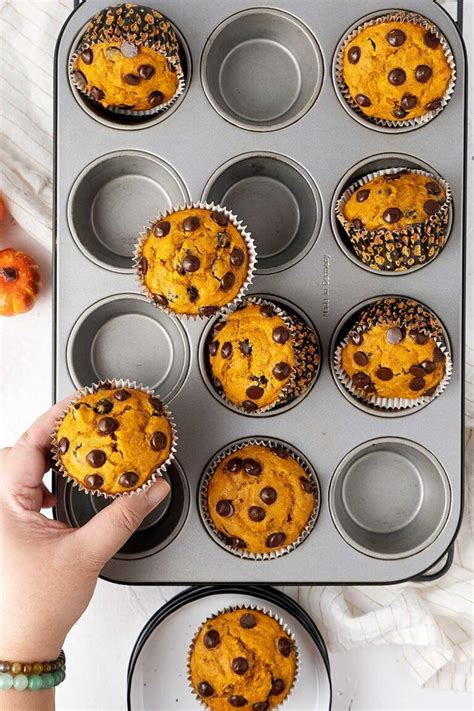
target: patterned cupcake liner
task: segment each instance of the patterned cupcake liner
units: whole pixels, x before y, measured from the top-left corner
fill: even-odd
[[[223,391],[220,383],[212,374],[207,353],[206,355],[209,377],[218,395],[227,406],[240,413],[251,416],[263,414],[279,408],[300,397],[309,390],[318,377],[320,366],[320,360],[318,339],[316,333],[294,313],[290,314],[276,303],[270,300],[255,296],[247,296],[236,308],[232,309],[232,314],[250,304],[255,304],[261,306],[270,306],[276,315],[280,317],[289,331],[293,344],[295,363],[288,381],[275,401],[263,407],[260,407],[253,411],[249,411],[227,398]],[[225,321],[225,315],[217,322],[208,339],[214,338],[216,334],[216,326]]]
[[[149,227],[142,232],[135,246],[133,261],[136,279],[140,289],[149,302],[166,313],[182,320],[205,320],[220,314],[224,314],[233,306],[238,305],[249,289],[254,278],[257,256],[255,245],[250,232],[240,219],[232,212],[226,208],[214,203],[196,202],[181,205],[177,205],[163,211],[149,223]],[[248,251],[249,261],[247,276],[238,293],[229,303],[217,308],[210,315],[178,313],[168,306],[164,306],[156,302],[154,294],[146,286],[141,264],[143,247],[151,229],[156,222],[164,220],[170,215],[178,211],[200,209],[224,214],[232,225],[237,229],[245,242]]]
[[[403,272],[430,262],[439,254],[445,245],[452,201],[452,193],[449,184],[443,179],[421,169],[397,168],[390,168],[369,173],[348,187],[337,201],[335,209],[336,216],[350,239],[352,250],[361,262],[368,265],[373,269],[384,272]],[[351,197],[358,189],[379,176],[389,175],[394,176],[401,173],[410,173],[427,177],[439,183],[445,191],[446,199],[436,214],[428,216],[426,220],[393,230],[384,227],[373,230],[355,227],[344,215],[344,208]],[[395,265],[392,269],[383,268],[386,263]]]
[[[389,128],[399,128],[421,126],[429,122],[445,108],[454,91],[456,80],[456,69],[455,60],[447,40],[434,23],[418,13],[399,10],[395,12],[389,13],[367,21],[362,24],[345,37],[338,49],[335,61],[335,78],[337,86],[343,98],[352,110],[367,121],[376,125]],[[344,78],[343,61],[345,50],[349,43],[365,28],[386,22],[408,22],[418,25],[436,35],[443,49],[448,64],[451,70],[451,77],[444,95],[439,100],[439,106],[431,110],[427,110],[425,114],[415,118],[396,121],[367,116],[353,99]]]
[[[396,410],[409,409],[424,406],[438,397],[446,388],[451,378],[453,370],[452,360],[447,344],[444,339],[442,327],[437,318],[431,311],[414,300],[407,300],[392,298],[378,300],[364,309],[366,323],[352,327],[349,332],[335,349],[333,362],[334,371],[339,381],[354,398],[378,410]],[[376,324],[387,325],[388,321],[385,315],[385,306],[391,306],[392,312],[391,325],[402,328],[408,326],[404,317],[405,305],[410,308],[417,307],[420,317],[420,327],[416,330],[431,337],[445,356],[445,372],[443,377],[436,387],[434,392],[431,396],[424,395],[417,398],[382,397],[369,394],[355,387],[352,381],[343,368],[342,363],[343,348],[349,343],[351,336],[357,333],[362,335]],[[416,325],[416,321],[412,321],[413,325]],[[374,313],[369,315],[369,311]]]
[[[307,461],[289,445],[276,439],[256,437],[238,441],[230,445],[219,452],[208,465],[200,481],[198,498],[201,517],[206,528],[214,540],[226,550],[232,554],[243,559],[255,561],[273,560],[291,552],[299,546],[311,534],[319,515],[321,498],[319,481],[316,473]],[[227,456],[235,454],[248,445],[256,445],[283,450],[299,464],[313,485],[315,500],[314,508],[308,521],[297,539],[288,545],[270,552],[254,553],[232,545],[226,536],[216,527],[208,509],[208,490],[209,484],[219,465]]]
[[[162,14],[151,8],[127,4],[111,6],[97,13],[89,23],[79,45],[71,55],[68,66],[70,81],[80,94],[109,111],[122,116],[139,117],[154,116],[164,112],[172,106],[184,92],[186,87],[186,81],[180,59],[180,44],[172,25]],[[174,95],[169,101],[153,108],[137,111],[112,105],[106,106],[96,101],[92,95],[86,91],[86,87],[75,67],[76,60],[85,50],[103,42],[126,43],[132,43],[152,49],[166,57],[177,73],[178,85]],[[125,23],[119,24],[123,17],[122,8],[136,13],[136,21],[130,30]],[[159,28],[155,33],[150,27]],[[142,29],[143,23],[147,29]]]
[[[123,496],[132,496],[146,490],[160,478],[175,458],[178,438],[176,426],[171,412],[167,406],[162,403],[162,412],[170,424],[172,439],[170,452],[167,458],[150,476],[143,485],[132,490],[114,494],[109,494],[103,491],[90,489],[84,486],[80,482],[70,475],[62,462],[57,440],[58,430],[65,416],[79,399],[107,388],[113,389],[126,388],[140,391],[149,396],[159,399],[152,389],[127,379],[106,379],[82,388],[76,392],[74,398],[70,401],[60,417],[56,421],[51,436],[51,452],[55,471],[65,477],[71,485],[88,494],[109,499],[113,499]]]
[[[295,672],[293,681],[284,699],[278,705],[273,707],[273,711],[277,711],[283,707],[290,697],[298,681],[300,672],[300,656],[298,647],[295,636],[285,621],[271,610],[257,605],[243,604],[245,605],[235,605],[227,607],[213,614],[205,619],[198,628],[193,637],[188,650],[187,665],[187,677],[189,686],[194,697],[204,709],[210,708],[203,698],[198,695],[194,687],[192,679],[191,664],[192,654],[201,630],[205,625],[224,614],[238,611],[253,612],[257,612],[265,615],[276,621],[291,641],[295,652]]]

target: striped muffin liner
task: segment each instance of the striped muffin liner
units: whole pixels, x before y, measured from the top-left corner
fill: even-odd
[[[244,308],[249,304],[255,304],[261,306],[271,306],[276,316],[280,317],[289,331],[293,344],[295,359],[295,365],[286,384],[274,402],[253,411],[249,411],[227,398],[222,389],[218,380],[213,376],[207,351],[206,356],[210,379],[217,394],[228,407],[244,415],[253,416],[272,411],[281,407],[305,394],[312,386],[318,377],[320,368],[320,358],[318,338],[315,332],[295,314],[290,314],[277,304],[271,300],[253,296],[248,296],[231,312],[233,313]],[[313,356],[309,354],[305,338],[309,341],[315,352]],[[208,342],[216,336],[215,326],[209,336]],[[225,322],[226,313],[216,324]],[[313,373],[310,369],[315,366]]]
[[[338,380],[355,399],[378,410],[398,410],[418,408],[427,404],[437,398],[447,387],[452,375],[453,369],[452,359],[447,345],[440,335],[442,331],[440,326],[439,331],[435,334],[429,328],[423,327],[418,330],[432,338],[445,356],[445,372],[443,377],[436,387],[435,392],[430,396],[424,395],[416,398],[384,397],[369,394],[355,387],[352,380],[343,368],[342,361],[343,350],[351,339],[351,334],[357,333],[362,335],[376,324],[387,325],[386,321],[381,317],[365,326],[354,326],[335,349],[333,360],[334,370]],[[438,321],[435,315],[426,307],[422,307],[430,320]],[[404,327],[402,312],[398,321],[393,321],[393,326]],[[378,304],[382,309],[386,300],[382,299]]]
[[[149,477],[140,487],[120,493],[112,494],[99,490],[89,489],[69,474],[62,462],[57,440],[58,430],[64,418],[78,400],[83,397],[97,392],[101,390],[126,388],[140,391],[151,397],[161,401],[153,390],[143,385],[127,379],[106,379],[82,388],[78,390],[61,415],[56,421],[51,436],[51,452],[55,471],[65,477],[73,486],[86,493],[107,499],[113,499],[123,496],[130,496],[137,495],[151,486],[157,481],[175,458],[178,438],[176,426],[171,412],[165,404],[161,403],[162,411],[170,425],[172,438],[170,452],[167,458]]]
[[[192,654],[202,628],[208,623],[225,614],[238,611],[247,612],[256,612],[267,616],[276,621],[281,627],[283,632],[288,636],[292,643],[295,654],[295,672],[293,681],[284,698],[277,706],[270,707],[275,711],[282,708],[291,695],[298,681],[300,672],[300,656],[298,647],[295,636],[285,621],[271,610],[265,607],[261,607],[257,605],[243,604],[245,605],[235,605],[227,607],[213,614],[205,619],[198,628],[193,637],[188,650],[187,665],[187,677],[190,689],[195,699],[199,702],[200,706],[206,709],[212,708],[206,702],[204,698],[199,695],[194,687],[192,679],[191,664]]]
[[[335,81],[342,96],[350,108],[360,116],[369,122],[379,126],[390,128],[413,127],[421,126],[429,122],[445,108],[454,91],[456,80],[456,69],[455,60],[447,40],[434,23],[418,13],[399,10],[395,12],[389,13],[367,21],[362,24],[345,37],[338,49],[335,61]],[[352,97],[344,78],[343,61],[345,50],[352,40],[362,31],[368,27],[386,22],[408,22],[420,26],[436,35],[442,47],[448,64],[451,70],[451,77],[443,97],[439,98],[440,106],[433,110],[427,110],[425,114],[416,118],[393,121],[366,115]]]
[[[396,272],[405,272],[413,268],[430,262],[437,257],[445,245],[452,201],[452,192],[448,183],[443,179],[423,170],[398,167],[369,173],[348,187],[338,199],[335,208],[335,214],[350,239],[352,250],[360,261],[375,270],[392,274]],[[428,216],[424,221],[411,224],[399,229],[390,230],[384,227],[373,230],[355,227],[344,215],[344,207],[356,191],[377,177],[388,175],[394,176],[401,172],[424,176],[440,184],[447,197],[436,214]],[[387,262],[396,262],[399,254],[404,264],[391,270],[385,269],[373,261],[377,256]],[[410,249],[411,245],[420,245],[420,254],[415,256]],[[404,248],[411,251],[409,256],[403,254]],[[413,264],[405,264],[409,259],[413,259]],[[433,249],[433,254],[427,253]]]
[[[206,320],[217,315],[226,313],[232,306],[237,306],[245,295],[254,279],[257,257],[255,245],[250,232],[240,219],[232,212],[226,208],[214,203],[196,202],[181,205],[177,205],[163,211],[149,223],[149,226],[142,231],[135,245],[133,261],[136,279],[140,289],[149,302],[166,313],[182,320]],[[164,306],[156,302],[155,296],[146,285],[141,263],[143,247],[149,235],[150,231],[157,222],[164,220],[172,214],[179,211],[201,209],[224,214],[232,225],[238,230],[246,245],[248,254],[249,262],[247,275],[237,295],[226,304],[216,308],[214,312],[208,315],[176,312],[169,306]]]
[[[213,539],[226,550],[236,556],[246,560],[259,561],[273,560],[293,551],[307,538],[314,528],[319,514],[321,497],[318,476],[306,459],[301,456],[288,445],[278,440],[267,438],[256,437],[239,441],[230,445],[219,452],[208,465],[200,481],[198,496],[200,513],[204,524]],[[210,515],[208,507],[208,492],[209,484],[219,465],[228,456],[237,453],[248,445],[256,445],[283,450],[297,462],[313,485],[313,489],[315,500],[314,508],[305,526],[298,537],[292,543],[269,552],[253,553],[243,548],[239,548],[228,542],[228,538],[216,526]]]

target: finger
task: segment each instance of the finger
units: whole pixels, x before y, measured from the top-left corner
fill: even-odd
[[[141,524],[144,518],[166,498],[171,489],[165,479],[158,479],[156,483],[144,491],[136,495],[119,497],[111,504],[97,514],[86,525],[79,529],[75,534],[80,541],[80,548],[86,552],[89,559],[100,568],[120,549]]]
[[[43,482],[41,484],[42,501],[41,506],[42,509],[52,508],[56,503],[56,498],[49,490]]]

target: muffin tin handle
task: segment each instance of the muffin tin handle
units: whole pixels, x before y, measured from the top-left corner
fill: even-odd
[[[412,580],[414,582],[426,583],[431,582],[437,580],[446,574],[450,568],[453,562],[454,556],[454,544],[453,542],[441,560],[444,558],[444,562],[439,570],[435,570],[435,572],[431,573],[428,572],[414,577]],[[430,569],[432,570],[437,567],[437,564]]]

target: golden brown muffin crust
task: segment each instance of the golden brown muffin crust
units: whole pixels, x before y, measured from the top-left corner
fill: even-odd
[[[216,711],[231,711],[236,708],[252,711],[275,708],[289,695],[296,676],[296,652],[293,641],[278,622],[268,615],[259,611],[242,608],[237,610],[223,613],[202,625],[192,648],[190,662],[190,674],[193,688],[206,706]]]

